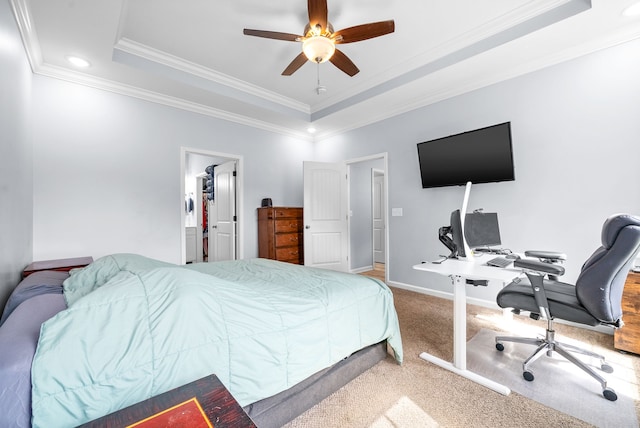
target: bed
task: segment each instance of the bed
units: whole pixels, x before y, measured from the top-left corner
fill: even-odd
[[[276,427],[286,423],[382,359],[389,357],[402,363],[402,344],[392,295],[386,284],[371,278],[261,259],[195,264],[179,266],[132,254],[115,254],[101,258],[85,268],[70,272],[37,272],[24,279],[11,294],[0,322],[0,426],[68,427],[82,424],[202,377],[215,373],[259,427]]]

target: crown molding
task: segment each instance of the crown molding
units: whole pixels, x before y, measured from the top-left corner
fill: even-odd
[[[310,113],[310,106],[306,104],[281,95],[225,74],[217,72],[213,70],[168,53],[148,46],[127,38],[120,38],[115,44],[114,49],[132,55],[160,64],[199,78],[233,89],[237,91],[257,97],[309,115]]]
[[[43,64],[33,71],[36,74],[102,90],[184,110],[224,120],[307,141],[313,141],[312,137],[303,132],[297,132],[287,127],[279,126],[266,122],[196,103],[179,98],[100,78],[53,65]]]
[[[32,71],[35,71],[42,62],[42,54],[35,29],[32,25],[32,19],[26,1],[28,0],[9,0],[19,30]]]
[[[420,94],[411,100],[405,99],[401,102],[394,105],[385,104],[384,113],[376,116],[369,116],[363,120],[353,122],[346,126],[332,129],[326,132],[319,132],[315,137],[316,141],[321,141],[360,128],[377,123],[381,121],[461,95],[553,66],[640,38],[640,28],[630,25],[617,33],[607,38],[589,42],[554,53],[524,64],[500,74],[493,74],[489,77],[481,79],[471,79],[456,85],[450,89],[426,94]]]
[[[539,18],[542,14],[550,13],[561,7],[567,7],[567,4],[576,4],[574,12],[559,12],[559,17],[551,21],[548,25],[552,24],[565,17],[566,13],[570,15],[582,10],[586,7],[585,0],[534,0],[473,28],[439,44],[428,50],[419,54],[408,60],[394,66],[362,83],[352,86],[350,90],[331,97],[315,105],[311,112],[312,117],[324,111],[332,111],[331,107],[346,102],[352,98],[361,98],[368,93],[380,93],[395,89],[389,86],[388,82],[396,80],[401,81],[411,79],[408,83],[434,71],[440,66],[435,64],[444,64],[447,57],[460,57],[467,48],[524,23]],[[434,67],[428,67],[433,63]]]
[[[547,55],[535,60],[487,77],[472,79],[445,90],[419,94],[412,99],[405,99],[394,104],[384,102],[384,109],[377,109],[378,114],[312,135],[282,126],[197,103],[78,72],[44,63],[37,35],[32,23],[27,0],[9,0],[23,41],[29,62],[34,73],[160,104],[276,133],[304,141],[320,141],[450,98],[551,66],[639,38],[640,30],[636,25],[625,26],[608,38],[589,42]],[[309,114],[309,106],[230,77],[127,39],[121,38],[116,44],[116,49],[213,82],[230,87],[237,91],[249,94],[303,113]],[[554,7],[572,6],[590,3],[586,0],[562,0],[544,1],[540,0],[531,4],[528,14],[521,15],[524,21],[550,11]],[[444,52],[462,40],[452,40],[439,46],[435,52]],[[380,92],[367,94],[362,101],[376,102],[376,97],[386,94],[388,89]],[[353,88],[349,93],[343,95],[345,100],[358,94],[363,88]],[[404,83],[409,84],[430,73],[423,73],[419,76]],[[327,118],[344,111],[340,109],[323,117]],[[382,82],[385,77],[381,75],[375,79]],[[382,84],[373,82],[374,87]],[[499,21],[491,24],[499,26]],[[500,18],[508,21],[505,15]]]
[[[375,97],[402,87],[433,73],[454,65],[482,53],[499,47],[536,31],[544,28],[589,9],[591,5],[589,0],[554,0],[545,2],[547,7],[530,8],[526,13],[520,13],[516,14],[515,10],[487,22],[459,36],[441,44],[435,48],[406,62],[396,70],[407,70],[409,71],[390,73],[385,76],[380,75],[374,84],[366,89],[356,88],[358,92],[339,101],[333,99],[331,104],[314,110],[311,116],[312,121],[318,120],[341,111]],[[543,0],[537,2],[543,4]],[[520,19],[516,20],[517,15]]]

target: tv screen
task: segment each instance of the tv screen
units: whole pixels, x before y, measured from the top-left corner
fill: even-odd
[[[422,184],[423,188],[463,185],[468,182],[479,183],[510,181],[515,180],[513,161],[510,122],[499,124],[417,144]]]

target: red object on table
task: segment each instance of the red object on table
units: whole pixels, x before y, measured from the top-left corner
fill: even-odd
[[[225,387],[215,375],[210,375],[110,414],[82,425],[78,428],[98,427],[105,428],[113,427],[150,428],[173,426],[200,427],[207,427],[206,423],[210,423],[213,428],[258,428]],[[186,425],[164,425],[165,416],[179,415],[182,411],[188,412],[188,417],[192,417]],[[199,411],[194,410],[199,407]]]

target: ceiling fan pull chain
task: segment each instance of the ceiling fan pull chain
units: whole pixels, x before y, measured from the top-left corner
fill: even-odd
[[[316,93],[319,95],[325,92],[326,92],[327,88],[326,87],[321,85],[320,82],[320,62],[317,62],[317,82]]]

